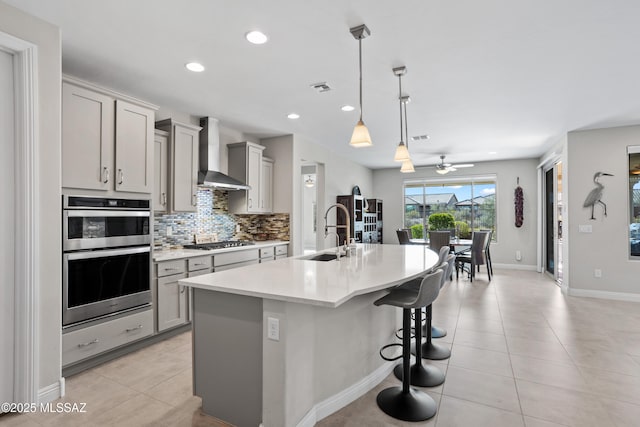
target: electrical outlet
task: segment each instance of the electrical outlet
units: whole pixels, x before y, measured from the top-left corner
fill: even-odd
[[[236,233],[240,233],[241,229],[239,224],[236,224],[235,231]]]
[[[279,319],[271,317],[267,317],[267,324],[268,328],[267,333],[267,338],[275,341],[279,341]]]
[[[579,225],[579,232],[582,233],[592,233],[592,225]]]
[[[597,278],[601,278],[602,276],[602,270],[600,269],[595,269],[594,272],[594,277]]]
[[[172,228],[171,226],[167,226],[166,229],[166,236],[172,236],[173,232],[172,234]]]

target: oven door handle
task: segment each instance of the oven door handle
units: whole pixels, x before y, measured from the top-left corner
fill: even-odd
[[[91,251],[86,251],[67,253],[63,256],[68,260],[77,260],[99,258],[115,256],[121,255],[125,255],[145,253],[150,253],[151,251],[150,246],[144,246],[138,247],[116,249],[97,250]]]
[[[113,210],[65,210],[64,212],[66,217],[150,217],[150,211],[135,211]]]

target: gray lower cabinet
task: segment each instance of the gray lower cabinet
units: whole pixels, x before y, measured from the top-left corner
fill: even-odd
[[[67,366],[79,361],[140,339],[153,334],[153,311],[149,309],[144,311],[95,324],[87,327],[62,333],[62,365]]]
[[[288,245],[286,244],[284,245],[278,245],[274,247],[275,259],[287,258],[288,254]]]
[[[156,301],[157,331],[163,331],[181,325],[187,322],[188,317],[187,313],[188,307],[187,289],[183,286],[179,285],[178,281],[187,277],[186,260],[182,259],[157,263],[156,268]]]

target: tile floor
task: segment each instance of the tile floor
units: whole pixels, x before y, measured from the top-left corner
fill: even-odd
[[[439,403],[437,417],[422,423],[403,423],[390,418],[376,408],[375,397],[379,390],[400,383],[391,375],[373,390],[343,409],[319,422],[319,427],[356,426],[519,427],[589,426],[640,427],[640,304],[563,296],[554,282],[544,276],[531,272],[499,270],[490,284],[483,273],[472,284],[463,278],[444,289],[434,307],[435,323],[446,328],[449,335],[437,341],[452,347],[452,357],[448,360],[433,363],[447,372],[444,385],[425,390]],[[36,414],[1,416],[0,426],[221,426],[226,425],[199,412],[200,399],[191,395],[191,357],[190,334],[186,333],[67,379],[65,402],[87,402],[87,414]]]

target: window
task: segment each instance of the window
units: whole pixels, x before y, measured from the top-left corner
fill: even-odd
[[[429,216],[435,213],[448,213],[453,216],[456,236],[463,239],[470,238],[473,231],[482,230],[492,230],[494,241],[496,237],[496,176],[488,176],[470,179],[406,181],[404,185],[404,228],[411,228],[413,238],[425,238],[424,230],[429,230]]]
[[[629,186],[630,218],[629,230],[630,250],[630,255],[636,257],[640,257],[640,147],[628,147],[629,159]]]

